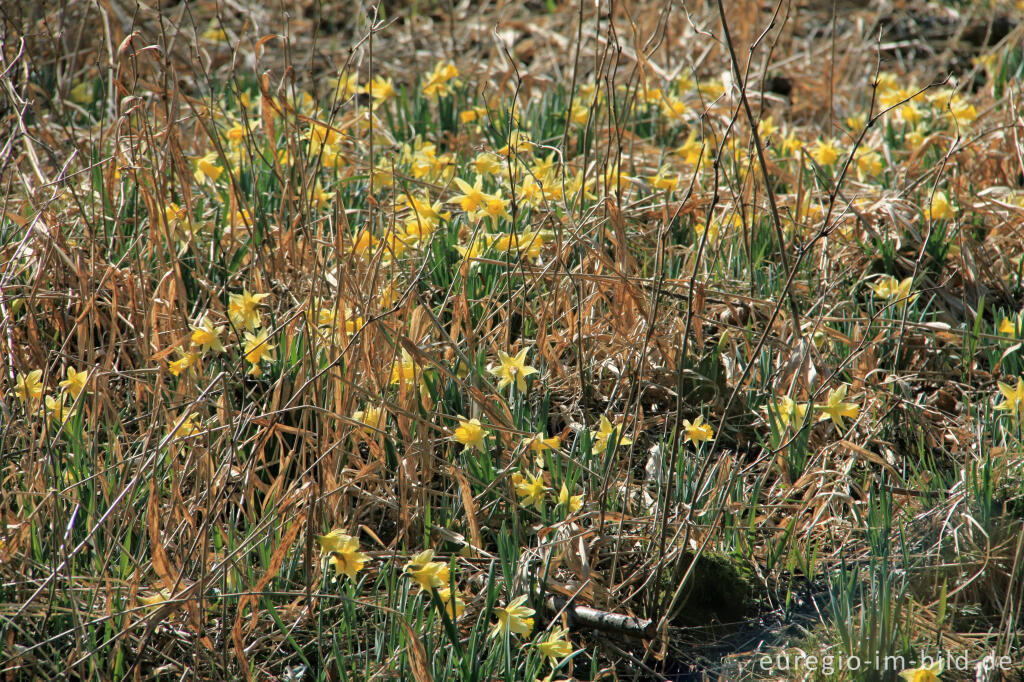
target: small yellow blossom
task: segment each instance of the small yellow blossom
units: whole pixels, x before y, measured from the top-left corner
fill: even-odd
[[[193,160],[196,166],[194,173],[195,182],[202,183],[209,177],[211,181],[216,182],[222,173],[224,169],[217,164],[219,160],[218,154],[214,151]]]
[[[605,451],[609,443],[614,443],[618,446],[624,446],[632,444],[632,440],[624,436],[619,436],[622,429],[622,424],[613,426],[606,416],[602,415],[600,420],[598,429],[591,431],[592,446],[596,451],[601,452]]]
[[[386,419],[387,414],[383,407],[369,405],[363,410],[359,410],[353,413],[352,418],[356,421],[378,430],[382,429]]]
[[[484,439],[486,432],[479,420],[474,418],[467,421],[461,419],[451,439],[463,444],[467,448],[474,448],[481,452],[485,452]]]
[[[769,407],[769,410],[779,422],[784,429],[792,424],[796,427],[802,425],[806,415],[808,407],[808,403],[798,403],[788,396],[784,396],[775,400]]]
[[[419,584],[421,589],[429,592],[433,588],[441,588],[447,586],[450,580],[450,572],[448,563],[439,561],[433,561],[434,552],[430,548],[414,556],[405,566],[404,570]]]
[[[398,384],[403,381],[410,384],[416,380],[417,371],[417,367],[411,356],[407,351],[403,349],[400,362],[395,362],[392,366],[390,384]]]
[[[502,166],[501,161],[496,154],[489,152],[482,152],[476,156],[471,165],[476,173],[481,176],[494,175],[498,174],[502,172]]]
[[[944,191],[936,191],[931,200],[928,212],[928,217],[932,220],[948,220],[954,218],[957,212],[955,207],[950,204],[948,197]]]
[[[452,198],[452,202],[458,203],[463,210],[468,214],[474,214],[479,210],[484,207],[487,199],[482,190],[482,177],[477,174],[473,186],[459,178],[452,179],[463,193]]]
[[[1004,335],[1012,336],[1016,335],[1017,329],[1024,326],[1024,313],[1023,313],[1016,316],[1016,320],[1013,320],[1008,317],[1004,317],[1000,323],[997,330],[998,333]]]
[[[871,150],[863,150],[856,155],[856,159],[858,178],[862,180],[866,177],[878,177],[882,172],[883,165],[881,156],[878,152]]]
[[[570,513],[574,513],[580,510],[583,504],[583,498],[582,494],[578,495],[570,495],[565,483],[563,481],[558,497],[557,504],[564,507]]]
[[[73,367],[68,367],[66,376],[67,378],[59,383],[60,387],[72,395],[72,399],[77,399],[80,394],[85,390],[88,377],[88,371],[77,372]]]
[[[74,415],[74,411],[69,405],[64,402],[63,396],[52,397],[46,395],[45,402],[45,406],[47,414],[52,421],[59,425],[63,424]]]
[[[169,590],[162,588],[152,595],[139,596],[139,602],[150,610],[154,610],[161,605],[171,600],[172,596]]]
[[[939,682],[939,677],[942,673],[944,660],[940,659],[926,666],[902,671],[898,674],[908,682]]]
[[[527,447],[531,452],[538,454],[548,450],[557,450],[560,446],[560,438],[556,436],[550,438],[546,438],[544,432],[539,432],[534,435],[523,439],[523,445]]]
[[[525,378],[536,373],[536,369],[525,364],[525,359],[528,349],[523,347],[514,357],[502,351],[498,351],[499,359],[499,364],[490,368],[489,372],[500,379],[496,387],[500,390],[513,383],[519,392],[525,393],[527,389]]]
[[[201,348],[204,353],[211,351],[221,353],[224,349],[220,337],[224,330],[224,326],[214,326],[208,314],[204,314],[197,324],[192,327],[191,341],[195,345]]]
[[[259,365],[264,358],[273,359],[275,345],[268,341],[268,331],[264,329],[257,334],[246,332],[244,338],[243,350],[246,360],[251,364],[250,373],[259,377],[260,371]]]
[[[169,363],[169,370],[174,376],[178,376],[184,371],[193,367],[200,357],[199,353],[188,351],[190,352],[179,351],[180,358]]]
[[[572,654],[573,650],[572,646],[566,639],[567,629],[559,627],[550,632],[545,640],[536,645],[541,654],[550,662],[552,666],[556,666],[562,660]]]
[[[909,277],[902,280],[897,280],[894,276],[888,275],[879,279],[877,283],[870,286],[875,295],[882,299],[911,300],[917,296],[910,296],[910,289],[913,281],[913,277]]]
[[[453,598],[451,587],[438,588],[438,595],[445,607],[448,617],[452,620],[458,619],[464,612],[466,608],[465,602],[456,591]]]
[[[245,288],[242,294],[232,294],[229,299],[229,319],[239,328],[244,330],[253,331],[261,325],[261,318],[257,306],[270,295],[265,293],[257,294],[252,294]]]
[[[812,158],[819,164],[823,166],[830,166],[838,160],[840,153],[839,149],[832,140],[826,141],[822,140],[817,143],[815,147],[811,152]]]
[[[515,472],[512,477],[515,490],[520,499],[521,504],[526,507],[533,506],[538,511],[543,511],[544,503],[546,493],[550,488],[545,487],[541,475],[529,474],[525,478],[521,473]]]
[[[359,551],[360,547],[357,539],[348,535],[338,528],[323,536],[319,536],[317,540],[321,547],[321,553],[329,555],[329,565],[333,567],[336,576],[347,575],[350,579],[355,580],[357,574],[364,566],[369,557]]]
[[[193,414],[188,414],[177,426],[171,434],[172,439],[184,438],[195,435],[201,432],[200,426],[195,421],[197,417]]]
[[[711,440],[714,436],[714,432],[712,426],[703,422],[703,415],[698,415],[693,423],[686,419],[683,420],[684,438],[684,442],[691,442],[698,446],[700,442]]]
[[[1009,412],[1018,417],[1020,416],[1022,404],[1024,404],[1024,379],[1019,378],[1015,388],[1009,384],[1001,382],[997,382],[998,390],[1004,396],[1004,401],[996,405],[995,409]]]
[[[433,70],[426,75],[422,87],[423,94],[429,97],[439,97],[449,95],[452,91],[450,83],[453,79],[458,78],[458,71],[454,64],[438,61]]]
[[[20,373],[17,377],[15,389],[15,395],[20,399],[22,403],[35,404],[42,398],[43,391],[42,378],[42,369],[37,369],[29,372],[27,375]]]
[[[491,632],[491,636],[501,636],[507,633],[519,634],[527,636],[532,632],[534,621],[532,617],[536,611],[524,605],[528,596],[522,595],[512,600],[505,608],[495,607],[494,612],[499,621],[494,626]]]
[[[830,391],[826,404],[818,408],[822,413],[818,421],[832,420],[835,425],[837,430],[844,428],[843,419],[845,417],[856,419],[859,413],[859,408],[855,403],[844,402],[848,389],[848,385],[844,384],[839,387]]]
[[[368,83],[365,89],[374,101],[375,105],[379,104],[396,96],[396,92],[392,78],[385,78],[379,75],[375,75],[372,80]]]

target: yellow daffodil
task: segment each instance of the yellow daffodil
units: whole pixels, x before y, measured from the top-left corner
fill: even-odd
[[[356,421],[378,430],[382,429],[387,415],[386,411],[382,407],[370,405],[363,410],[359,410],[353,413],[352,418]]]
[[[499,359],[499,364],[490,368],[489,372],[500,379],[496,387],[500,390],[509,385],[514,383],[519,393],[525,393],[527,389],[525,378],[536,373],[536,369],[525,364],[525,359],[528,349],[523,347],[514,357],[502,351],[498,351]]]
[[[795,131],[791,130],[785,139],[783,139],[781,143],[781,150],[784,156],[793,156],[804,147],[803,141],[796,137]]]
[[[878,177],[882,172],[882,157],[878,152],[871,150],[863,150],[856,155],[856,159],[858,178],[862,181],[867,177]]]
[[[1017,329],[1024,326],[1024,313],[1017,315],[1015,320],[1013,320],[1008,317],[1004,317],[997,328],[997,332],[1002,335],[1013,336],[1017,334]]]
[[[180,357],[176,360],[169,362],[169,371],[175,376],[179,376],[183,372],[193,367],[200,357],[199,353],[195,352],[189,352],[179,351]]]
[[[239,329],[252,331],[261,326],[261,318],[257,306],[270,295],[265,293],[252,294],[245,288],[242,294],[232,294],[229,299],[229,318]]]
[[[943,669],[943,660],[940,659],[927,666],[904,670],[898,674],[908,682],[939,682],[939,677],[942,673]]]
[[[454,64],[438,61],[433,70],[426,75],[422,87],[422,91],[424,95],[434,98],[449,95],[452,91],[450,83],[453,79],[458,78],[458,71]]]
[[[467,421],[461,419],[451,439],[463,444],[467,448],[474,448],[481,452],[485,452],[484,438],[486,434],[486,431],[478,419],[473,418]]]
[[[46,395],[45,402],[45,406],[48,417],[58,426],[63,424],[74,415],[74,411],[70,405],[66,404],[62,396],[52,397]]]
[[[174,430],[170,436],[174,439],[183,438],[199,434],[201,430],[200,426],[195,421],[197,417],[193,414],[188,414]]]
[[[22,403],[31,404],[36,404],[42,397],[43,392],[42,377],[42,369],[31,370],[27,375],[19,373],[17,377],[15,389],[15,395],[20,399]]]
[[[670,171],[667,167],[663,166],[657,170],[655,175],[646,178],[653,188],[665,191],[672,191],[678,188],[679,182],[679,175]]]
[[[1024,379],[1019,378],[1015,388],[1009,384],[1001,382],[997,382],[998,390],[1004,396],[1004,401],[996,405],[995,409],[1009,412],[1018,417],[1020,416],[1022,404],[1024,404]]]
[[[482,152],[476,156],[471,165],[476,173],[481,176],[495,175],[502,172],[502,166],[501,161],[496,154],[489,152]]]
[[[932,220],[948,220],[952,219],[956,216],[957,210],[950,203],[948,197],[944,191],[937,191],[933,194],[928,211],[928,217]]]
[[[408,574],[419,584],[421,589],[429,592],[433,588],[442,588],[449,585],[450,575],[448,562],[433,561],[434,552],[430,548],[414,556],[404,567],[404,571]]]
[[[201,157],[194,159],[195,166],[194,177],[197,183],[204,183],[207,177],[215,183],[223,172],[223,168],[217,164],[219,160],[217,152],[213,151]]]
[[[548,450],[557,450],[560,446],[560,438],[556,436],[550,438],[546,438],[544,432],[539,432],[534,435],[523,439],[523,445],[527,447],[532,453],[540,454]]]
[[[504,608],[495,607],[494,612],[499,621],[494,626],[491,632],[491,636],[503,636],[507,633],[518,634],[529,636],[533,629],[534,621],[532,617],[536,611],[524,605],[528,596],[523,595],[514,599]]]
[[[317,538],[322,554],[329,554],[329,565],[333,567],[336,576],[347,575],[350,579],[355,580],[357,572],[362,570],[369,557],[359,551],[359,541],[338,528],[325,535]]]
[[[486,196],[482,190],[482,176],[476,175],[473,186],[459,178],[453,178],[453,181],[462,192],[462,194],[454,196],[451,201],[458,204],[467,214],[473,215],[485,205],[486,201]]]
[[[66,379],[60,382],[59,386],[66,391],[75,399],[85,390],[88,377],[88,371],[83,371],[79,372],[72,367],[67,367]]]
[[[563,507],[570,513],[574,513],[578,511],[582,508],[583,500],[583,495],[570,495],[565,483],[563,481],[558,497],[558,505]]]
[[[379,75],[375,75],[365,88],[366,92],[374,100],[374,104],[377,105],[395,97],[397,93],[394,87],[393,79],[384,77]]]
[[[257,334],[246,332],[244,339],[243,350],[246,360],[251,364],[250,373],[256,376],[260,376],[260,370],[259,365],[264,358],[273,359],[275,345],[268,341],[268,331],[264,329]]]
[[[675,154],[681,157],[686,164],[691,165],[696,165],[699,161],[703,152],[703,143],[696,138],[696,130],[691,130],[687,138],[682,145],[673,150]]]
[[[769,409],[780,423],[783,428],[788,427],[791,423],[795,427],[799,427],[804,421],[808,407],[808,403],[798,403],[788,396],[784,396],[775,400]]]
[[[832,420],[838,430],[844,429],[843,418],[848,417],[852,419],[856,419],[859,413],[859,407],[855,404],[844,401],[848,389],[848,385],[844,384],[839,387],[831,390],[828,397],[825,405],[817,407],[822,413],[818,421]]]
[[[572,645],[566,640],[567,630],[559,627],[551,631],[544,641],[538,643],[537,647],[540,652],[550,663],[553,667],[558,665],[559,662],[572,654],[573,650]]]
[[[411,356],[407,351],[403,349],[401,361],[393,363],[390,381],[391,384],[398,384],[404,381],[409,385],[416,380],[417,371],[417,367]]]
[[[916,298],[916,294],[911,297],[910,290],[914,277],[909,277],[902,280],[898,280],[890,274],[879,279],[877,283],[870,286],[877,297],[884,299],[894,299],[898,301],[909,300]]]
[[[546,494],[551,489],[544,486],[541,475],[529,474],[525,478],[521,473],[517,472],[512,475],[513,482],[517,495],[521,498],[520,503],[524,506],[528,507],[532,505],[538,511],[542,511]]]
[[[698,415],[693,423],[686,419],[683,420],[684,442],[691,442],[698,446],[700,442],[711,440],[714,436],[714,432],[712,426],[703,422],[703,415]]]
[[[624,436],[620,436],[622,425],[620,424],[613,426],[606,416],[601,416],[598,429],[591,431],[592,446],[596,451],[601,452],[605,451],[609,443],[617,443],[617,446],[626,446],[632,443],[631,439]]]
[[[832,140],[826,141],[820,140],[811,152],[812,158],[819,164],[823,166],[830,166],[837,161],[841,153],[839,149]]]
[[[224,349],[220,337],[224,330],[224,326],[215,326],[209,318],[209,314],[204,314],[197,324],[192,327],[191,341],[196,346],[200,347],[204,353],[212,350],[217,353],[221,353]]]
[[[445,607],[448,617],[452,620],[456,620],[464,613],[466,606],[465,601],[459,595],[457,591],[454,595],[454,598],[450,587],[438,588],[438,595]]]

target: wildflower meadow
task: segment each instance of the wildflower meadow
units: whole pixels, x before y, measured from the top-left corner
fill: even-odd
[[[691,0],[485,1],[15,0],[0,8],[0,674],[4,679],[369,681],[692,680],[1024,680],[1024,2],[990,0]]]

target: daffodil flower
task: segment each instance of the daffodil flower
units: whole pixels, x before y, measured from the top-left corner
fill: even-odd
[[[364,566],[369,557],[359,551],[359,541],[338,528],[326,534],[317,538],[322,554],[330,555],[328,562],[335,572],[335,576],[346,575],[352,580],[356,580],[356,575]]]
[[[404,567],[404,571],[408,574],[419,584],[421,589],[429,592],[433,588],[440,588],[448,586],[450,579],[449,563],[438,561],[433,561],[434,552],[430,548],[414,556]]]
[[[22,403],[31,404],[36,404],[42,398],[43,388],[41,380],[42,376],[42,369],[31,370],[27,375],[20,373],[18,374],[15,387],[15,394]]]
[[[683,420],[684,442],[690,442],[699,445],[699,443],[710,440],[714,437],[714,431],[711,425],[703,422],[703,415],[698,415],[693,423],[685,419]]]
[[[195,352],[189,352],[179,351],[180,357],[176,360],[169,362],[169,371],[175,376],[179,376],[183,372],[193,367],[200,357],[199,353]]]
[[[520,501],[524,506],[533,506],[538,511],[542,512],[546,493],[550,488],[545,487],[541,475],[529,474],[525,478],[521,473],[517,472],[512,475],[513,482],[517,495],[521,498]]]
[[[932,220],[949,220],[955,217],[957,212],[955,208],[950,203],[948,197],[944,191],[937,191],[933,194],[928,211],[928,217]]]
[[[465,601],[461,598],[457,592],[453,595],[450,587],[438,588],[438,595],[444,606],[448,616],[452,620],[456,620],[464,613],[466,606]]]
[[[191,341],[195,345],[201,348],[204,353],[212,350],[217,353],[221,353],[224,349],[220,337],[224,330],[224,326],[215,326],[209,318],[209,314],[204,314],[197,324],[192,327]]]
[[[904,670],[898,674],[908,682],[939,682],[939,677],[943,672],[944,662],[942,658],[926,666]]]
[[[525,359],[528,349],[524,348],[514,356],[511,356],[502,351],[498,352],[500,362],[497,366],[491,367],[489,371],[499,379],[497,387],[500,390],[514,382],[519,393],[525,393],[527,389],[525,378],[536,373],[536,369],[525,364]]]
[[[244,330],[253,331],[261,326],[261,318],[257,306],[270,295],[265,293],[252,294],[245,288],[242,294],[231,294],[229,301],[228,318],[239,328]]]
[[[460,420],[459,425],[453,434],[452,439],[468,448],[474,448],[483,453],[485,449],[484,439],[486,431],[478,419],[473,419],[467,420]]]
[[[624,436],[620,436],[622,425],[620,424],[613,426],[606,416],[601,415],[598,429],[591,432],[592,446],[596,451],[601,452],[605,451],[609,443],[614,443],[619,447],[632,444],[632,440]]]
[[[548,634],[546,639],[536,645],[541,654],[550,662],[553,667],[557,665],[562,660],[572,654],[573,650],[571,643],[566,640],[567,630],[564,628],[556,628]]]
[[[1024,379],[1018,379],[1016,387],[1010,385],[1002,382],[997,382],[998,390],[1004,396],[1004,401],[996,405],[995,409],[1003,411],[1008,411],[1015,416],[1019,417],[1021,412],[1021,408],[1024,403]]]
[[[843,418],[846,417],[856,419],[859,413],[859,408],[855,403],[844,402],[848,389],[848,385],[844,384],[839,387],[831,390],[828,397],[825,405],[817,407],[822,413],[818,421],[832,420],[838,430],[844,429]]]
[[[85,390],[88,377],[88,371],[83,371],[79,372],[72,367],[67,367],[66,379],[60,382],[59,386],[66,391],[75,399]]]
[[[534,621],[533,617],[535,610],[524,605],[528,596],[522,595],[512,600],[505,608],[495,607],[494,612],[499,621],[494,626],[491,632],[491,637],[502,636],[509,633],[527,636],[532,632]]]
[[[565,483],[563,481],[558,498],[558,505],[563,507],[570,513],[574,513],[580,510],[583,504],[583,495],[570,495]]]

